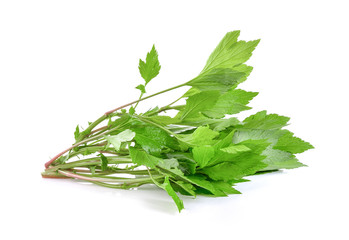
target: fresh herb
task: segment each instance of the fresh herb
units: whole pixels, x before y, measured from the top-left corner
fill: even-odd
[[[247,105],[258,93],[248,92],[237,88],[240,83],[246,80],[253,68],[244,64],[251,56],[259,41],[238,41],[239,31],[234,31],[227,34],[209,57],[203,71],[195,78],[182,84],[145,97],[147,85],[158,75],[161,67],[158,58],[158,54],[154,45],[144,60],[139,60],[139,70],[144,82],[136,87],[140,92],[139,99],[107,112],[94,122],[90,123],[83,132],[78,125],[74,131],[75,143],[45,164],[46,168],[42,175],[44,177],[66,177],[84,180],[106,187],[122,189],[130,189],[146,184],[153,184],[165,190],[177,205],[179,211],[183,210],[183,203],[177,194],[196,196],[198,194],[220,196],[241,193],[234,188],[235,183],[247,181],[244,177],[281,169],[289,169],[305,166],[296,159],[295,155],[312,148],[312,145],[294,136],[290,131],[283,129],[288,123],[289,118],[275,114],[269,114],[265,111],[258,112],[241,121],[231,115],[250,109]],[[164,106],[154,108],[144,113],[136,113],[137,106],[141,101],[184,86],[192,87],[179,98]],[[176,104],[182,99],[186,104]],[[165,115],[172,112],[176,114]]]

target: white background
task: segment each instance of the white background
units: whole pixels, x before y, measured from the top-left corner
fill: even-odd
[[[1,158],[0,239],[124,239],[190,239],[348,239],[348,160],[348,67],[349,45],[347,1],[171,1],[26,1],[4,1],[0,2],[0,83],[1,129],[0,134]],[[138,98],[138,92],[133,88],[142,82],[137,69],[138,63],[155,42],[162,68],[159,76],[150,83],[148,92],[152,93],[187,81],[200,72],[208,56],[227,31],[241,30],[241,40],[262,39],[249,63],[255,68],[248,81],[240,85],[243,89],[261,92],[250,105],[255,109],[241,115],[242,117],[263,109],[291,117],[291,125],[287,128],[314,145],[316,149],[300,155],[299,159],[310,167],[249,178],[253,181],[236,186],[243,194],[220,198],[199,197],[195,199],[183,197],[186,209],[179,213],[166,193],[151,186],[130,191],[108,189],[71,180],[42,179],[40,175],[44,162],[73,143],[73,132],[77,124],[85,126],[106,111]],[[182,92],[175,92],[140,105],[140,109],[146,109],[155,104],[166,103]]]

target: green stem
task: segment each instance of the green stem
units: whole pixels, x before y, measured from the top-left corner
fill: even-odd
[[[100,158],[99,157],[95,157],[93,158],[85,159],[72,162],[58,165],[54,167],[47,168],[46,171],[56,171],[60,169],[68,169],[76,167],[81,167],[93,165],[100,164],[101,162]],[[132,163],[132,160],[128,158],[122,158],[115,156],[106,156],[107,160],[108,158],[108,163],[113,164]]]
[[[139,116],[137,116],[137,118],[144,122],[148,123],[157,127],[165,131],[171,135],[175,135],[174,133],[160,125],[152,121],[151,121]]]
[[[104,115],[102,116],[92,123],[82,132],[81,132],[80,136],[76,139],[76,143],[81,142],[86,136],[90,134],[92,129],[93,129],[99,124],[108,118],[108,116]]]
[[[152,183],[151,179],[150,181],[146,181],[137,183],[134,183],[130,185],[128,184],[129,185],[121,184],[123,185],[119,184],[110,184],[102,182],[95,182],[97,181],[91,182],[91,183],[101,186],[110,188],[119,189],[128,189],[138,187],[142,185]]]
[[[142,99],[142,98],[144,94],[143,91],[140,95],[140,96],[138,100]],[[138,105],[139,103],[139,100],[134,107],[135,110]]]
[[[112,110],[109,111],[105,113],[106,116],[114,112],[124,108],[126,107],[134,104],[145,100],[150,98],[161,94],[166,92],[182,87],[187,85],[185,84],[180,84],[182,85],[178,85],[174,87],[164,90],[148,96],[137,100],[121,106]]]
[[[95,122],[91,123],[87,129],[82,132],[85,134],[81,134],[78,139],[77,139],[75,144],[58,154],[49,161],[45,163],[45,167],[47,168],[56,160],[61,156],[72,149],[80,145],[99,138],[102,134],[106,134],[116,130],[119,126],[116,127],[100,133],[91,137],[81,141],[85,136],[90,134],[91,130],[95,127],[100,123],[107,119],[109,115],[113,113],[118,110],[122,109],[133,104],[143,101],[150,98],[161,94],[181,87],[186,86],[186,84],[182,84],[175,86],[148,96],[129,103],[109,111],[95,121]]]
[[[58,154],[53,158],[49,161],[45,163],[45,167],[47,168],[56,160],[61,156],[72,149],[80,145],[96,139],[97,139],[105,134],[107,134],[116,130],[124,125],[124,124],[117,126],[104,132],[98,134],[92,137],[86,139],[80,142],[76,143],[62,152]]]
[[[58,174],[59,173],[65,176],[82,180],[90,181],[103,182],[112,182],[124,184],[131,183],[137,183],[145,181],[150,181],[153,180],[149,177],[141,178],[131,178],[133,179],[128,178],[124,178],[120,179],[110,178],[104,177],[104,178],[87,176],[86,174],[77,174],[67,171],[58,170]],[[163,178],[163,176],[162,176],[155,176],[157,177],[152,177],[158,179]]]

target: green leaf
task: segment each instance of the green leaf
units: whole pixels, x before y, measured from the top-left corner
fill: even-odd
[[[170,158],[176,158],[179,163],[178,169],[180,169],[183,173],[187,175],[191,174],[195,174],[197,164],[193,158],[192,154],[191,154],[187,152],[175,152],[173,153],[169,153],[166,155]]]
[[[137,164],[146,166],[150,168],[153,168],[163,160],[149,154],[134,147],[129,147],[129,151],[133,162]]]
[[[129,114],[132,115],[135,113],[135,109],[132,105],[129,109]]]
[[[245,176],[251,175],[260,170],[265,168],[267,165],[262,161],[265,157],[261,155],[250,152],[246,152],[241,154],[230,154],[226,153],[223,155],[231,158],[225,158],[230,161],[224,162],[211,167],[205,168],[201,171],[209,176],[212,180],[222,180],[226,181],[234,179],[239,179]]]
[[[195,197],[196,195],[195,191],[195,187],[191,183],[182,181],[172,181],[173,185],[175,191],[179,192],[184,195],[190,195]]]
[[[257,130],[245,129],[239,129],[234,135],[233,139],[233,143],[237,144],[238,143],[242,143],[245,145],[245,141],[250,140],[267,140],[270,144],[261,154],[267,157],[262,161],[268,165],[262,171],[270,170],[285,169],[290,169],[305,166],[304,164],[300,163],[297,159],[292,153],[284,151],[277,149],[273,149],[275,145],[278,142],[279,138],[285,134],[284,130],[277,129],[269,130],[261,130],[255,129]]]
[[[202,91],[196,88],[193,87],[189,89],[182,97],[183,98],[189,97],[199,93]]]
[[[131,118],[129,114],[124,113],[124,114],[117,119],[113,121],[112,122],[110,118],[110,121],[108,123],[108,127],[112,128],[118,126],[125,126],[126,124]]]
[[[183,172],[178,169],[163,169],[163,168],[159,170],[164,174],[169,174],[174,178],[180,181],[188,182],[197,186],[203,189],[216,196],[226,196],[226,194],[218,188],[215,187],[210,181],[206,180],[206,177],[202,175],[195,174],[195,175],[184,176]]]
[[[88,167],[90,170],[92,175],[93,174],[94,176],[96,167],[95,165],[94,166],[90,166]]]
[[[214,128],[212,129],[216,131],[220,131],[224,130],[229,127],[239,125],[240,123],[240,122],[237,118],[233,117],[232,118],[224,119],[216,119],[221,121],[217,121],[217,123],[209,125],[212,127]]]
[[[200,126],[202,127],[198,127],[193,133],[189,134],[177,134],[177,138],[178,138],[190,145],[193,146],[211,145],[215,143],[217,141],[213,139],[216,138],[219,134],[219,133],[210,129],[208,128],[210,127],[206,127]]]
[[[141,84],[139,85],[135,88],[140,90],[142,94],[146,93],[145,86]]]
[[[309,149],[315,148],[310,144],[311,143],[306,142],[301,139],[292,135],[295,135],[291,132],[286,130],[284,130],[285,134],[281,136],[278,140],[278,142],[274,145],[273,149],[277,149],[292,153],[294,154],[301,153]]]
[[[182,171],[176,168],[172,169],[173,168],[169,169],[160,168],[159,171],[165,175],[169,175],[173,178],[179,181],[189,182],[190,183],[200,187],[206,189],[212,193],[213,194],[219,196],[225,196],[225,194],[224,193],[220,191],[215,189],[209,181],[207,181],[205,177],[201,175],[193,175],[185,176]]]
[[[126,130],[114,136],[104,136],[104,138],[109,142],[107,143],[112,144],[116,151],[119,151],[120,149],[121,143],[124,142],[131,141],[135,137],[135,133],[132,131],[128,129],[126,129]]]
[[[240,31],[231,31],[233,32],[228,32],[223,38],[211,54],[208,59],[206,65],[204,69],[208,69],[216,66],[219,65],[220,59],[223,59],[220,61],[226,61],[227,57],[229,60],[229,53],[230,49],[234,43],[236,43],[238,38],[240,34]]]
[[[187,118],[191,118],[199,116],[200,112],[204,111],[213,107],[213,106],[216,102],[219,96],[219,92],[217,91],[204,91],[206,92],[201,92],[192,96],[187,99],[187,102],[185,107],[183,111],[180,111],[178,115],[175,117],[179,117],[182,120]]]
[[[148,117],[144,117],[143,115],[143,119],[144,118],[151,121],[156,123],[162,126],[165,126],[171,124],[175,124],[179,122],[180,120],[176,118],[172,118],[168,116],[159,115],[155,115],[155,116]]]
[[[201,91],[210,91],[214,90],[222,92],[226,92],[243,80],[246,74],[242,72],[240,72],[227,68],[220,68],[216,69],[213,69],[208,72],[204,74],[201,74],[195,78],[185,84],[191,86]],[[190,92],[187,92],[186,95],[190,95]]]
[[[211,146],[201,146],[197,147],[194,147],[192,151],[193,153],[193,157],[194,159],[201,168],[205,167],[213,157],[215,152],[214,148]]]
[[[195,118],[188,118],[180,122],[175,123],[178,124],[190,126],[197,126],[195,127],[204,126],[208,126],[215,131],[221,131],[231,126],[239,125],[241,124],[239,120],[238,119],[234,117],[226,119],[214,119],[208,118],[202,115],[199,116]]]
[[[292,169],[306,166],[306,165],[298,161],[298,159],[292,154],[291,153],[275,149],[272,149],[272,147],[268,147],[263,153],[266,157],[267,158],[263,161],[269,165],[262,170],[264,171],[269,170],[288,169]]]
[[[246,118],[243,122],[243,128],[248,129],[257,129],[266,130],[279,129],[287,125],[287,121],[288,122],[290,118],[288,117],[282,116],[275,114],[269,114],[268,115],[266,111],[261,111],[257,113]]]
[[[214,144],[214,147],[217,151],[223,148],[230,146],[232,143],[233,138],[235,131],[234,129],[233,131],[231,131],[225,136]]]
[[[108,168],[108,159],[101,153],[97,155],[100,156],[101,162],[101,169],[102,171],[106,171]]]
[[[176,140],[169,135],[168,133],[161,129],[157,127],[153,126],[146,126],[144,127],[132,129],[136,132],[135,140],[137,144],[141,145],[142,148],[147,152],[151,154],[158,155],[160,154],[161,150],[165,148],[165,147],[174,148],[176,149],[178,144]]]
[[[229,153],[234,154],[241,152],[244,152],[252,150],[244,145],[231,145],[231,146],[224,148],[221,149],[221,151]]]
[[[167,169],[171,169],[178,168],[179,164],[177,159],[173,158],[169,158],[171,159],[164,159],[160,162],[158,164],[159,167]]]
[[[220,96],[215,104],[212,108],[205,111],[202,113],[205,115],[212,118],[222,118],[227,114],[235,114],[245,110],[251,109],[250,107],[246,106],[258,93],[254,92],[249,92],[242,90],[238,89],[234,89],[225,93]]]
[[[213,186],[215,188],[223,192],[228,195],[229,194],[240,194],[242,193],[232,187],[232,184],[228,183],[229,182],[219,181],[211,181],[211,183]]]
[[[77,124],[76,129],[74,133],[75,140],[77,140],[79,138],[80,134],[79,124],[78,126]]]
[[[232,68],[247,61],[252,55],[253,50],[255,49],[258,44],[260,40],[248,41],[249,42],[243,41],[236,41],[241,31],[234,31],[226,34],[219,44],[213,52],[208,59],[205,67],[202,72],[206,72],[211,69],[218,68]]]
[[[235,69],[233,70],[239,72],[244,73],[244,76],[237,82],[236,86],[241,83],[245,81],[251,73],[253,69],[253,67],[243,64],[239,64],[241,65],[236,66],[232,69]]]
[[[218,90],[222,92],[226,92],[233,87],[235,87],[240,83],[246,80],[253,68],[242,63],[246,62],[251,56],[253,51],[258,44],[260,40],[245,42],[247,41],[236,41],[240,33],[239,31],[234,31],[226,34],[219,44],[208,59],[204,68],[199,76],[190,81],[186,84],[202,91],[213,90]],[[185,95],[189,96],[190,89]]]
[[[149,82],[151,80],[156,77],[159,73],[161,67],[158,58],[158,54],[155,48],[155,46],[154,44],[150,52],[147,53],[146,60],[145,62],[140,59],[139,62],[139,70],[142,77],[145,81],[146,82],[145,84],[146,86]]]
[[[208,191],[212,194],[216,196],[225,196],[228,194],[226,194],[222,191],[214,186],[211,181],[206,180],[206,179],[204,176],[200,175],[190,175],[192,176],[187,176],[186,179],[191,182],[191,183]],[[198,192],[197,190],[196,192]]]
[[[169,180],[169,178],[170,177],[166,176],[164,182],[161,184],[160,184],[153,179],[153,182],[159,187],[165,190],[171,198],[172,198],[175,203],[177,207],[179,212],[183,209],[184,209],[183,201],[180,199],[173,189]]]
[[[215,154],[213,158],[208,165],[211,167],[218,164],[226,162],[230,162],[239,164],[239,161],[244,161],[245,158],[247,162],[248,161],[254,161],[254,164],[258,165],[259,161],[265,158],[265,156],[259,156],[263,154],[261,153],[271,144],[267,140],[261,139],[263,140],[251,140],[251,139],[244,141],[240,142],[239,145],[243,145],[251,150],[245,151],[234,151],[229,152],[223,150],[233,146],[237,146],[232,142],[232,134],[230,133],[226,137],[216,144],[214,146],[215,150]],[[235,169],[240,171],[242,169]]]

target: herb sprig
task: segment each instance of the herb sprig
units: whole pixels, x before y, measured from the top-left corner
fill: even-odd
[[[74,133],[75,143],[70,147],[57,155],[45,164],[46,170],[42,173],[42,177],[73,178],[87,181],[101,186],[120,189],[130,189],[146,184],[153,184],[165,190],[172,198],[180,211],[184,208],[183,203],[178,194],[195,196],[199,194],[221,196],[241,193],[233,187],[237,183],[247,181],[244,177],[251,175],[284,169],[290,169],[304,166],[294,155],[313,148],[311,144],[300,139],[284,128],[288,124],[289,118],[275,114],[269,114],[265,111],[261,111],[248,117],[241,121],[233,115],[245,110],[252,109],[246,105],[259,93],[246,91],[237,88],[240,83],[246,80],[253,68],[245,64],[260,41],[238,41],[239,31],[228,32],[209,57],[204,68],[198,76],[184,83],[145,97],[147,84],[158,75],[161,68],[155,45],[147,55],[145,61],[139,60],[139,70],[144,82],[135,88],[141,91],[139,99],[107,112],[83,130],[78,125]],[[136,109],[139,102],[184,86],[192,87],[181,96],[181,97],[162,107],[155,107],[144,113],[137,113]],[[175,105],[181,99],[187,100],[185,105]],[[174,117],[165,114],[171,111],[177,112]]]

